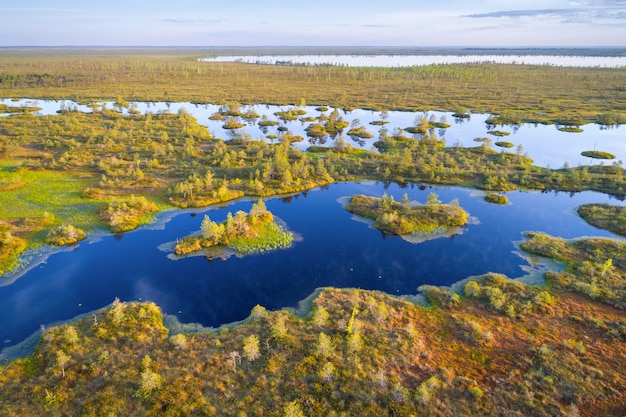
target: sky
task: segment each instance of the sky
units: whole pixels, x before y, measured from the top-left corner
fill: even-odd
[[[16,1],[0,0],[0,46],[414,46],[418,47],[441,46],[503,47],[552,46],[626,46],[626,0],[447,0],[443,1],[401,0],[376,1],[360,0],[271,1],[253,0],[228,1],[194,0],[145,1],[141,0],[72,1],[68,0],[24,0]]]

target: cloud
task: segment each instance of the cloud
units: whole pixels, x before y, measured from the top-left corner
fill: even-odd
[[[492,18],[509,17],[513,18],[524,17],[531,17],[543,15],[568,15],[576,11],[573,9],[543,9],[541,10],[523,10],[503,11],[499,11],[475,14],[464,15],[463,17],[478,18]]]
[[[622,21],[626,20],[626,9],[621,9],[613,7],[580,7],[582,8],[558,9],[513,10],[481,13],[464,15],[461,17],[476,18],[509,18],[513,19],[530,18],[545,18],[558,19],[565,23],[585,23],[594,24],[598,20],[604,20],[603,24],[608,22],[605,20]],[[608,3],[611,1],[600,1],[597,3]],[[584,3],[592,3],[590,0]],[[626,0],[622,3],[626,4]]]
[[[574,6],[593,7],[605,7],[609,8],[620,7],[626,7],[626,0],[570,0],[568,3]]]
[[[198,24],[212,24],[223,23],[227,21],[224,19],[202,19],[180,18],[167,18],[162,20],[163,22],[177,24],[195,25]]]
[[[44,13],[57,12],[61,13],[74,12],[82,12],[85,10],[83,9],[57,8],[41,8],[37,7],[29,8],[19,8],[1,7],[0,11],[6,11],[29,12],[39,12]]]

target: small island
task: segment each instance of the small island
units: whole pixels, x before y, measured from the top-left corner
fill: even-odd
[[[458,206],[458,202],[454,201],[448,204],[442,204],[435,192],[428,195],[426,205],[410,202],[406,193],[401,202],[396,202],[392,196],[388,197],[385,193],[382,198],[369,197],[362,195],[351,196],[349,204],[344,208],[348,211],[359,216],[374,220],[373,227],[387,234],[410,237],[406,240],[417,243],[445,236],[449,236],[459,233],[462,227],[468,223],[469,214]]]
[[[174,249],[174,253],[179,256],[187,255],[204,249],[213,248],[231,249],[242,255],[254,253],[260,253],[282,248],[290,247],[294,239],[293,233],[287,231],[277,223],[272,213],[267,210],[264,202],[262,200],[253,205],[249,213],[238,211],[234,216],[229,212],[225,221],[219,224],[210,220],[209,216],[205,215],[201,225],[201,234],[185,237],[179,240]]]
[[[496,193],[489,193],[485,195],[484,199],[485,201],[493,204],[506,205],[510,202],[509,201],[508,197],[502,194]]]
[[[581,155],[587,157],[597,159],[616,159],[615,155],[612,154],[608,152],[600,151],[592,150],[594,151],[585,151],[581,152]]]

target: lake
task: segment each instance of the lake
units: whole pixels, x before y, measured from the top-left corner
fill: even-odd
[[[522,151],[534,160],[535,165],[560,169],[566,162],[570,167],[599,163],[581,155],[583,151],[596,149],[614,154],[617,159],[603,163],[610,163],[621,160],[626,162],[626,144],[624,127],[616,126],[609,127],[596,124],[589,124],[582,126],[583,132],[575,133],[559,131],[557,125],[526,124],[494,127],[486,124],[489,114],[472,114],[470,119],[453,118],[452,113],[435,111],[421,112],[389,111],[386,128],[391,134],[395,129],[415,126],[415,120],[420,117],[433,118],[437,121],[446,120],[451,126],[446,129],[433,129],[432,133],[445,140],[448,146],[458,146],[471,147],[481,145],[473,140],[480,137],[490,137],[494,143],[501,139],[486,132],[494,129],[511,133],[501,140],[512,142],[515,147],[508,151],[515,152],[518,145],[522,146]],[[234,136],[243,136],[271,141],[267,136],[272,134],[280,136],[279,127],[285,127],[295,134],[306,138],[303,142],[295,143],[291,145],[305,151],[310,145],[333,146],[335,141],[331,139],[308,140],[305,129],[310,123],[298,121],[281,122],[273,113],[289,109],[289,106],[260,105],[242,106],[243,112],[253,109],[261,116],[280,122],[277,126],[265,128],[258,127],[257,120],[247,121],[241,120],[247,125],[234,131],[223,129],[223,121],[208,119],[219,110],[220,106],[212,104],[204,104],[165,102],[137,102],[130,105],[142,114],[167,112],[176,113],[184,109],[193,116],[215,136],[227,140]],[[375,137],[367,140],[355,139],[343,135],[345,141],[358,148],[371,149],[380,134],[380,128],[369,123],[380,119],[380,113],[368,110],[356,109],[348,112],[340,109],[341,116],[347,121],[352,123],[358,120]],[[36,106],[43,109],[34,114],[45,115],[55,114],[62,109],[70,109],[91,113],[91,108],[71,101],[57,100],[40,100],[20,99],[16,101],[9,99],[0,99],[0,103],[12,106]],[[317,117],[321,114],[314,106],[305,106],[306,116]],[[114,108],[113,102],[102,102],[109,108]],[[123,108],[122,112],[128,115],[128,108]],[[324,113],[328,115],[334,109],[330,108]]]
[[[562,55],[483,55],[459,54],[457,55],[266,55],[252,56],[248,55],[236,56],[223,56],[200,58],[199,61],[208,62],[241,62],[254,64],[275,65],[279,64],[288,65],[307,65],[318,66],[325,65],[367,67],[401,67],[440,64],[488,63],[511,64],[546,65],[569,67],[626,67],[626,56],[584,56]]]
[[[10,285],[0,286],[0,299],[3,309],[0,325],[0,342],[5,347],[21,341],[44,325],[68,319],[108,305],[117,297],[124,301],[155,301],[166,313],[175,315],[183,322],[197,322],[209,327],[244,319],[257,303],[271,310],[294,306],[317,288],[326,286],[351,287],[383,291],[397,295],[413,295],[421,284],[448,285],[473,275],[496,272],[512,277],[523,276],[530,265],[519,253],[515,242],[522,240],[524,231],[540,231],[566,238],[585,236],[616,236],[586,224],[574,211],[582,203],[603,202],[620,205],[625,203],[595,192],[569,193],[509,192],[510,206],[496,206],[483,201],[481,192],[468,189],[412,185],[402,188],[398,184],[368,183],[339,183],[288,197],[266,199],[267,208],[303,238],[291,248],[266,254],[220,260],[208,260],[200,255],[172,261],[162,247],[198,230],[205,212],[215,221],[225,220],[228,211],[249,210],[253,202],[240,200],[225,207],[161,213],[157,224],[124,234],[96,237],[53,255],[33,267]],[[386,236],[361,221],[355,221],[338,201],[342,197],[359,193],[380,197],[385,192],[399,201],[405,192],[413,200],[424,203],[429,193],[436,192],[444,203],[458,197],[460,204],[476,219],[459,235],[413,245],[398,237]]]

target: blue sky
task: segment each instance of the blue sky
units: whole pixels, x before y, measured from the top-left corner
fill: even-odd
[[[0,2],[0,46],[40,45],[45,46],[75,45],[162,46],[253,46],[257,45],[402,46],[626,46],[626,0],[520,0],[516,1],[470,0],[423,1],[419,0],[358,1],[352,0],[282,1],[240,0],[235,2],[198,0],[143,1],[139,0],[69,1],[20,0]]]

